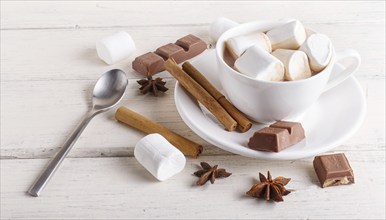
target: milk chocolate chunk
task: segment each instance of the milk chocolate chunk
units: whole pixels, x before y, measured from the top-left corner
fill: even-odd
[[[350,184],[354,183],[354,175],[352,170],[346,157],[342,152],[337,154],[323,155],[315,157],[313,163],[314,168],[319,180],[321,187],[325,187],[339,185],[343,185]]]
[[[265,151],[269,151],[278,152],[290,145],[289,134],[288,130],[282,128],[278,128],[266,127],[262,129],[254,133],[254,134],[250,139],[248,144],[249,148],[256,150]]]
[[[281,121],[279,121],[271,125],[270,126],[270,127],[275,128],[280,128],[287,129],[289,133],[290,137],[290,142],[293,144],[299,142],[305,138],[305,133],[301,123],[297,122]]]
[[[280,152],[282,150],[299,142],[305,138],[304,130],[301,124],[297,122],[279,121],[254,133],[254,134],[249,140],[248,147],[255,150],[276,152]]]
[[[169,59],[170,58],[174,59],[177,63],[181,63],[182,61],[186,60],[186,57],[185,52],[183,48],[175,44],[171,43],[168,44],[158,48],[155,52],[157,54],[161,56],[165,60]]]
[[[191,34],[188,35],[176,41],[175,44],[181,47],[186,51],[185,56],[186,59],[190,59],[198,55],[207,49],[207,46],[205,42],[199,38]]]
[[[142,55],[136,58],[135,59],[132,63],[132,68],[136,71],[144,75],[145,76],[150,76],[154,74],[164,70],[164,59],[160,56],[152,52],[148,52],[148,53]]]

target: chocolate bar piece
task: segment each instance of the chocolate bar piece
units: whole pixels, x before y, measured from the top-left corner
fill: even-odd
[[[254,133],[254,134],[249,140],[248,146],[252,149],[262,151],[279,152],[282,150],[299,142],[305,138],[304,130],[301,124],[297,122],[279,121]]]
[[[153,74],[164,70],[164,59],[160,56],[152,52],[148,52],[148,53],[142,55],[136,58],[135,59],[132,63],[132,68],[136,71],[143,74],[143,75],[148,76],[153,75]]]
[[[325,187],[339,185],[344,185],[354,183],[354,175],[352,170],[346,157],[342,152],[337,154],[323,155],[315,157],[313,163],[314,168],[319,180],[321,187]]]
[[[194,57],[205,51],[207,47],[206,43],[199,38],[191,34],[188,35],[176,41],[175,44],[183,48],[186,52],[185,56],[186,60]]]
[[[279,152],[283,146],[289,146],[290,144],[289,139],[289,135],[288,130],[280,128],[265,127],[254,134],[252,138],[250,138],[248,145],[251,148],[257,150],[266,151],[270,151]]]
[[[186,60],[186,53],[183,48],[175,44],[171,43],[168,44],[158,48],[155,52],[157,54],[161,56],[165,60],[170,59],[168,58],[173,58],[177,63],[181,63],[182,61]]]
[[[175,44],[171,43],[158,48],[154,53],[150,52],[142,55],[138,57],[132,62],[132,66],[134,70],[146,76],[149,76],[155,74],[164,70],[164,61],[172,57],[177,63],[180,63],[196,56],[207,49],[206,43],[199,38],[195,36],[190,34],[176,41]]]
[[[283,121],[279,121],[275,123],[269,126],[273,128],[278,128],[287,129],[288,131],[289,132],[291,145],[299,142],[305,138],[304,130],[301,124],[302,123],[294,122]]]

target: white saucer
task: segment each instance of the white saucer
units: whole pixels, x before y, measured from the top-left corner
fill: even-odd
[[[257,151],[248,148],[247,145],[249,139],[254,132],[266,126],[258,123],[254,123],[251,129],[246,133],[232,132],[227,132],[205,108],[201,108],[197,100],[192,97],[177,83],[175,89],[175,101],[178,112],[186,124],[198,135],[210,143],[220,148],[233,153],[249,157],[272,160],[291,160],[309,157],[328,151],[343,143],[351,137],[358,130],[362,123],[366,112],[366,106],[365,97],[362,89],[356,78],[352,76],[340,85],[321,95],[317,102],[311,107],[300,121],[305,129],[306,135],[306,139],[297,144],[286,149],[278,153]],[[191,63],[200,71],[221,91],[221,86],[216,76],[217,72],[217,63],[214,50],[209,50],[197,58]],[[335,65],[334,70],[342,69],[341,65]]]

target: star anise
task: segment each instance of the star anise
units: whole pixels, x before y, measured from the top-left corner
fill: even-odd
[[[250,196],[259,198],[263,198],[268,201],[271,200],[276,201],[274,202],[279,202],[284,201],[282,197],[289,194],[290,193],[284,186],[288,184],[288,182],[292,179],[279,176],[272,180],[272,178],[270,173],[268,170],[268,176],[267,174],[267,179],[263,174],[259,173],[260,182],[253,185],[252,187],[246,194]]]
[[[152,76],[148,76],[147,79],[142,79],[137,81],[138,84],[142,86],[138,89],[140,89],[142,94],[145,94],[149,92],[153,93],[154,96],[158,96],[159,92],[159,91],[164,92],[165,92],[169,89],[165,87],[166,82],[161,80],[163,79],[159,77],[158,77],[155,79],[152,78]]]
[[[194,174],[195,176],[200,177],[196,184],[200,186],[204,185],[207,181],[210,181],[212,185],[214,183],[216,178],[224,178],[228,177],[233,173],[230,173],[226,172],[226,170],[222,168],[218,168],[218,165],[216,165],[212,167],[207,163],[205,162],[201,162],[200,164],[203,169],[201,170],[196,171]]]

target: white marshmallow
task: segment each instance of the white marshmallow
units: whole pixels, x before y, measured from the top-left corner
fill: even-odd
[[[309,64],[307,55],[304,52],[296,50],[278,49],[271,54],[280,60],[284,65],[285,69],[285,80],[290,80],[288,81],[304,79],[310,77],[311,77],[312,73]]]
[[[109,36],[104,38],[98,41],[97,40],[96,47],[97,53],[100,58],[101,59],[109,65],[124,59],[132,55],[136,49],[135,43],[134,42],[132,38],[128,33],[121,31]]]
[[[209,30],[209,34],[211,38],[215,41],[217,41],[220,36],[226,31],[238,25],[238,23],[227,18],[223,17],[218,17],[211,25]]]
[[[272,52],[272,49],[271,44],[268,38],[264,33],[259,32],[257,33],[256,33],[234,37],[227,40],[227,46],[232,56],[236,59],[240,56],[245,52],[245,50],[254,45],[260,46],[262,48],[268,52]]]
[[[319,72],[325,68],[329,63],[331,59],[332,53],[332,44],[330,40],[326,35],[320,34],[312,34],[312,35],[308,37],[304,43],[304,44],[298,49],[305,52],[308,56],[310,64],[311,69],[315,72]]]
[[[304,27],[298,20],[294,20],[287,23],[271,30],[266,33],[271,42],[273,51],[274,50],[281,48],[279,49],[291,49],[295,50],[299,48],[301,44],[302,45],[306,38],[306,32]]]
[[[256,45],[250,47],[236,60],[235,64],[235,68],[242,73],[252,78],[261,80],[272,81],[282,81],[284,78],[284,67],[281,61],[276,58],[269,53],[267,51]]]
[[[134,151],[134,155],[138,162],[142,165],[156,178],[161,181],[165,180],[169,178],[183,170],[186,162],[185,156],[175,147],[167,141],[164,137],[159,134],[149,134],[140,140],[136,145]]]

